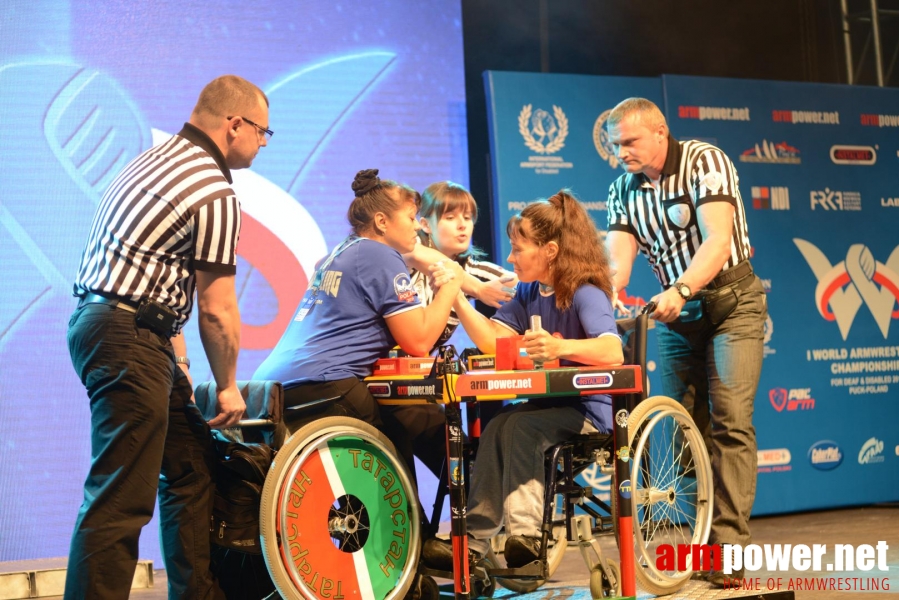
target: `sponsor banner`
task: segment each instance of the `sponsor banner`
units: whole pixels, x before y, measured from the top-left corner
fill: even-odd
[[[899,208],[899,189],[895,185],[898,164],[895,119],[899,90],[811,84],[664,76],[665,110],[674,137],[709,140],[726,152],[737,169],[753,253],[751,262],[766,291],[769,315],[764,330],[764,359],[755,399],[754,422],[759,450],[758,481],[753,515],[899,499],[899,478],[877,476],[881,470],[897,468],[895,425],[899,420],[899,291],[899,247],[895,230],[895,208]],[[680,106],[748,107],[751,121],[680,118]]]
[[[545,394],[547,390],[546,374],[539,371],[523,371],[519,373],[511,372],[485,372],[481,373],[475,372],[460,375],[458,379],[455,392],[457,397],[470,396],[497,396],[524,397],[535,394]]]
[[[751,263],[765,290],[769,314],[764,325],[764,359],[755,399],[754,424],[758,439],[760,475],[753,514],[757,515],[899,499],[899,478],[874,476],[878,469],[896,468],[899,376],[899,258],[893,209],[899,208],[899,189],[894,185],[899,147],[895,134],[899,89],[774,82],[665,75],[659,80],[515,73],[499,73],[487,78],[498,257],[503,261],[509,252],[504,229],[509,217],[532,201],[570,186],[582,199],[599,226],[605,227],[608,184],[622,171],[604,128],[611,108],[624,98],[641,95],[659,103],[675,138],[704,140],[721,148],[735,164],[752,247]],[[638,306],[659,292],[659,286],[641,255],[637,258],[630,286],[619,295],[629,306]],[[558,173],[536,173],[536,168],[520,166],[532,157],[555,157],[572,168],[558,168]],[[530,104],[529,135],[551,153],[531,149],[521,131],[519,117]],[[665,394],[655,370],[656,342],[649,340],[651,393]],[[563,383],[574,394],[581,393],[570,376]],[[562,134],[562,113],[568,126],[564,139],[549,147]],[[812,447],[828,439],[834,447]],[[544,111],[534,125],[536,110]],[[665,214],[675,222],[678,214]]]

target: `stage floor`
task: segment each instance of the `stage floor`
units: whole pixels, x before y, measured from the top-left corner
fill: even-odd
[[[781,578],[781,591],[787,591],[790,582],[802,577],[803,586],[811,580],[822,580],[826,583],[829,578],[842,578],[833,584],[843,586],[843,590],[795,590],[795,598],[799,600],[833,600],[849,598],[853,600],[881,600],[887,598],[899,598],[899,503],[893,504],[755,518],[751,521],[753,544],[826,544],[827,552],[822,563],[833,557],[835,544],[850,544],[856,548],[864,543],[875,547],[880,540],[887,543],[886,560],[888,571],[879,571],[877,563],[869,572],[857,569],[840,573],[789,570],[777,573],[763,569],[753,574],[753,583],[758,576],[759,591],[745,589],[725,591],[712,589],[705,581],[691,581],[685,588],[667,598],[712,599],[746,597],[776,591],[776,579]],[[567,548],[565,559],[551,580],[542,588],[529,594],[516,594],[499,587],[495,596],[530,600],[558,598],[569,600],[590,600],[589,574],[577,546]],[[136,600],[163,600],[167,598],[165,572],[160,570],[155,572],[153,589],[133,590],[131,597]],[[604,555],[617,559],[617,549],[610,535],[599,539]],[[875,578],[880,583],[881,591],[869,591]],[[638,590],[638,598],[649,598],[653,596]],[[884,580],[888,580],[889,590],[882,590]],[[845,586],[854,586],[856,591],[847,591]],[[769,577],[774,585],[773,589],[768,588]]]

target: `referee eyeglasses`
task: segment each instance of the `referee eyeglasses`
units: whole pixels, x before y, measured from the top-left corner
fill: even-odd
[[[266,140],[270,140],[272,138],[274,131],[263,127],[259,125],[247,118],[242,116],[237,116],[247,123],[251,125],[255,128],[261,133],[265,136]],[[232,116],[228,116],[230,117],[225,117],[229,120],[235,117]]]

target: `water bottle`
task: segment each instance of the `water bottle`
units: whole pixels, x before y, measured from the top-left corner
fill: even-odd
[[[540,315],[532,315],[530,318],[530,330],[535,332],[542,330],[542,319]],[[535,369],[543,369],[543,361],[536,359],[532,359]]]

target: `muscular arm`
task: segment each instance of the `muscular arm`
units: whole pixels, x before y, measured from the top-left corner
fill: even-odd
[[[684,283],[695,293],[701,289],[718,274],[730,256],[732,236],[734,208],[730,203],[723,201],[713,201],[700,205],[697,210],[697,218],[703,240],[687,269],[678,280]],[[655,296],[652,300],[658,304],[651,317],[662,322],[671,322],[678,318],[685,302],[673,287]]]
[[[513,287],[517,282],[514,273],[509,273],[495,282],[484,282],[463,270],[463,278],[461,284],[461,288],[464,293],[476,298],[482,302],[497,309],[502,303],[511,299],[511,294],[502,290],[502,286]],[[409,268],[424,272],[428,272],[429,267],[442,260],[450,260],[438,250],[418,243],[413,251],[402,256]]]
[[[545,331],[532,332],[527,331],[524,338],[524,346],[528,351],[528,358],[544,361],[554,360],[558,358],[566,359],[588,365],[616,366],[623,364],[623,357],[621,341],[617,336],[608,335],[587,339],[565,339],[555,338]]]
[[[613,293],[613,307],[626,315],[629,311],[618,297],[618,293],[628,285],[634,263],[638,250],[636,239],[632,233],[616,230],[608,230],[606,237],[606,246],[612,271]]]
[[[679,280],[685,283],[695,292],[705,287],[720,271],[731,255],[731,248],[735,207],[726,201],[712,201],[700,205],[697,209],[697,219],[703,240],[686,271]]]
[[[496,338],[516,335],[515,331],[495,321],[489,319],[475,310],[464,296],[459,295],[456,299],[453,306],[458,317],[466,332],[478,348],[482,351],[489,354],[496,353]]]
[[[441,285],[430,304],[422,309],[408,310],[398,314],[388,315],[385,319],[391,334],[404,351],[413,356],[427,356],[446,326],[449,315],[454,299],[459,293],[464,272],[460,266],[452,261],[448,261],[445,268],[453,273],[453,277]]]
[[[197,271],[197,294],[199,314],[199,327],[201,338],[217,387],[217,402],[219,414],[209,422],[211,428],[221,428],[235,425],[245,411],[245,403],[236,385],[236,364],[240,341],[240,318],[235,289],[234,275],[225,275],[204,271]]]
[[[627,286],[637,254],[638,248],[634,235],[625,231],[609,230],[606,236],[606,246],[613,274],[613,286],[615,290],[621,290]]]
[[[173,349],[176,357],[188,357],[186,345],[184,338],[183,332],[179,332],[179,334],[171,338]],[[177,365],[180,367],[187,377],[193,390],[193,384],[192,377],[186,364],[181,363]],[[191,400],[194,400],[193,395]]]

